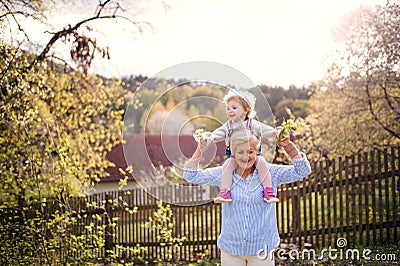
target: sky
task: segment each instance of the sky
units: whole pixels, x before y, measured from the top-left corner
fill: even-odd
[[[175,0],[166,0],[162,1],[143,1],[136,5],[128,5],[127,11],[135,12],[137,20],[150,23],[151,27],[144,26],[142,34],[131,28],[132,24],[124,22],[110,23],[97,38],[99,43],[104,43],[110,47],[111,61],[95,60],[92,67],[95,72],[108,77],[116,76],[141,75],[150,77],[167,68],[181,63],[197,61],[209,61],[227,65],[241,72],[256,84],[263,84],[288,88],[289,85],[306,86],[311,82],[322,78],[325,70],[324,59],[335,48],[331,31],[349,11],[362,5],[384,4],[384,0],[333,0],[329,1],[313,0],[267,0],[263,1],[205,0],[197,1]],[[79,18],[82,14],[63,12],[51,17],[55,25],[63,25]]]

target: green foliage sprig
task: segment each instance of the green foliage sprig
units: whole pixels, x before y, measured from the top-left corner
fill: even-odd
[[[176,255],[178,251],[178,247],[182,245],[187,238],[185,236],[179,237],[175,236],[174,227],[175,226],[173,216],[173,212],[169,204],[164,205],[163,201],[159,201],[157,205],[158,208],[156,212],[154,212],[153,217],[150,217],[144,227],[152,229],[157,235],[157,239],[160,243],[161,246],[165,246],[167,251],[168,258],[167,259],[171,262],[177,263],[180,257]]]
[[[283,120],[281,134],[285,137],[289,136],[292,133],[299,131],[305,127],[306,123],[304,122],[300,122],[296,123],[294,119]]]

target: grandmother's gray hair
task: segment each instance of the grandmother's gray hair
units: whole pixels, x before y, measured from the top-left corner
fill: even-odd
[[[230,142],[230,147],[233,153],[235,152],[236,146],[245,143],[249,142],[253,145],[256,150],[258,150],[261,144],[260,139],[255,132],[247,129],[239,129],[241,130],[234,131],[231,137]]]

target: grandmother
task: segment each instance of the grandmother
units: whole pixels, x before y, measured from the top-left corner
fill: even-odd
[[[260,144],[260,140],[251,130],[240,130],[233,133],[230,140],[232,153],[238,166],[233,174],[231,190],[232,196],[236,199],[230,204],[222,204],[222,222],[221,231],[217,244],[221,251],[221,266],[228,266],[245,265],[249,266],[268,265],[275,265],[273,254],[274,249],[279,245],[280,240],[277,227],[276,204],[267,203],[263,199],[263,187],[260,181],[254,164]],[[278,185],[293,182],[303,178],[311,173],[311,166],[304,153],[300,152],[288,137],[279,142],[291,158],[292,165],[280,165],[270,164],[269,169],[272,180],[272,186],[276,194]],[[186,162],[184,170],[184,178],[189,182],[197,184],[221,186],[222,166],[202,170],[197,167],[201,156],[207,147],[206,142],[204,141],[199,143],[191,159]]]

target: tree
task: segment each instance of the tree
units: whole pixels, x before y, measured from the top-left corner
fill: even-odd
[[[82,181],[91,177],[95,177],[107,166],[102,164],[104,150],[110,149],[118,137],[121,125],[124,99],[129,94],[123,88],[120,81],[114,80],[105,81],[101,78],[86,74],[97,46],[86,47],[81,42],[91,42],[94,46],[95,40],[89,38],[82,41],[83,36],[77,33],[78,29],[90,21],[101,19],[112,19],[121,18],[116,12],[121,8],[115,1],[107,1],[99,2],[95,15],[56,32],[42,51],[36,55],[11,46],[2,42],[1,47],[2,56],[0,81],[1,89],[1,95],[2,140],[4,144],[14,143],[15,149],[2,145],[4,151],[2,155],[8,159],[8,174],[17,178],[39,174],[43,179],[43,170],[54,169],[48,165],[61,165]],[[45,18],[44,1],[30,1],[28,5],[23,1],[8,1],[1,3],[0,8],[3,27],[8,26],[4,24],[11,18],[19,26],[18,15],[34,18]],[[72,44],[73,52],[72,57],[77,63],[78,68],[84,76],[68,68],[61,72],[58,64],[50,60],[49,51],[55,43],[71,36],[75,38]],[[21,28],[26,37],[29,33]],[[71,160],[71,166],[64,160]],[[38,152],[38,159],[33,155]],[[80,49],[76,45],[83,45]],[[38,162],[37,166],[31,162]],[[15,189],[14,194],[19,192]]]
[[[283,119],[287,120],[288,119],[294,116],[295,117],[300,117],[304,118],[308,115],[307,111],[308,105],[308,100],[292,99],[288,98],[290,99],[285,99],[281,101],[275,106],[274,111],[274,116],[275,116],[277,120],[277,124],[283,123]]]
[[[400,87],[399,83],[400,37],[398,33],[400,29],[400,6],[394,2],[388,0],[385,6],[377,6],[373,9],[369,8],[361,8],[353,12],[336,31],[338,50],[332,58],[325,81],[317,84],[317,90],[310,103],[312,115],[308,118],[314,129],[318,144],[324,146],[324,150],[328,150],[329,156],[347,155],[377,147],[382,148],[400,143]]]
[[[20,47],[29,47],[29,33],[22,26],[19,20],[22,16],[41,21],[45,19],[47,1],[0,1],[0,24],[3,29],[8,29],[12,38],[0,37],[0,157],[0,264],[8,265],[33,264],[37,265],[74,264],[84,264],[96,262],[100,249],[104,247],[104,240],[106,229],[104,225],[97,227],[91,224],[84,224],[87,214],[82,206],[74,204],[71,196],[81,194],[93,182],[106,175],[104,169],[112,164],[105,157],[106,152],[121,141],[121,132],[124,101],[129,92],[125,90],[119,80],[105,80],[88,72],[96,52],[106,56],[105,50],[100,49],[94,39],[86,36],[80,31],[83,26],[94,20],[118,18],[117,11],[121,11],[121,7],[116,1],[99,1],[97,12],[93,16],[54,32],[50,40],[41,52],[36,53],[24,51]],[[52,46],[61,41],[71,41],[71,56],[76,64],[76,71],[67,65],[60,65],[59,62],[68,62],[65,58],[55,58],[51,53]],[[98,208],[99,212],[90,218],[104,220],[108,215],[101,203],[91,208]],[[22,38],[12,30],[16,27],[23,33]],[[69,256],[72,252],[80,253],[77,257]]]
[[[263,93],[269,104],[272,111],[277,124],[283,123],[283,119],[288,119],[293,116],[305,118],[308,114],[308,100],[313,92],[313,87],[303,88],[298,88],[292,85],[286,90],[281,87],[269,87],[265,85],[258,86]]]
[[[36,65],[31,72],[21,75],[20,71],[30,62],[27,54],[19,50],[3,45],[2,51],[7,57],[1,64],[3,73],[7,68],[7,75],[0,79],[1,95],[0,101],[2,106],[0,139],[1,168],[0,181],[1,207],[4,214],[11,210],[18,210],[20,225],[14,220],[2,225],[8,228],[5,232],[18,234],[22,232],[33,239],[18,238],[23,242],[15,243],[15,239],[6,243],[2,242],[0,246],[16,248],[16,252],[11,254],[16,257],[2,262],[2,264],[27,263],[21,259],[27,256],[27,246],[32,247],[31,251],[39,264],[51,261],[54,255],[60,263],[67,257],[61,256],[62,252],[67,252],[69,245],[61,245],[61,243],[76,243],[76,241],[65,241],[70,235],[61,232],[69,232],[73,226],[70,222],[76,211],[70,201],[72,195],[79,195],[80,190],[106,175],[104,169],[112,164],[105,159],[104,153],[119,142],[118,133],[122,125],[122,110],[118,108],[118,100],[124,92],[115,81],[104,83],[99,78],[82,76],[78,73],[57,73],[50,70],[45,63]],[[46,204],[49,198],[55,198],[57,203],[52,206],[62,206],[61,210],[52,219],[48,218],[50,214]],[[23,217],[27,216],[31,205],[39,206],[37,211],[28,216],[35,219],[26,221]],[[81,256],[82,263],[86,258]],[[6,239],[1,236],[1,242]],[[25,249],[19,249],[21,244]]]

